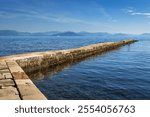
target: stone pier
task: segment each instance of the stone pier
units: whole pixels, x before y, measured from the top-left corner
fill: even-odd
[[[100,54],[104,52],[118,48],[122,46],[136,42],[136,40],[123,40],[125,41],[115,42],[110,42],[95,44],[78,48],[65,50],[50,51],[44,52],[37,52],[26,54],[13,55],[13,56],[0,57],[0,99],[9,100],[45,100],[47,99],[33,83],[29,78],[24,71],[24,70],[28,72],[34,71],[48,67],[58,65],[63,63],[88,57],[93,55]]]
[[[11,100],[46,100],[46,98],[33,83],[22,69],[15,61],[8,60],[10,61],[0,61],[0,99]]]

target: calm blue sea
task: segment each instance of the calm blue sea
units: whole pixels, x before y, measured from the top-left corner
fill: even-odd
[[[38,88],[46,95],[48,99],[150,99],[150,39],[139,39],[139,42],[137,42],[128,46],[125,46],[116,50],[108,52],[102,55],[96,56],[91,57],[74,63],[69,63],[50,68],[30,74],[29,73],[30,77]],[[62,37],[40,36],[4,36],[0,38],[0,56],[12,55],[15,54],[42,51],[52,50],[73,48],[96,43],[111,41],[117,41],[127,39],[122,37],[118,39],[114,38],[90,37]]]

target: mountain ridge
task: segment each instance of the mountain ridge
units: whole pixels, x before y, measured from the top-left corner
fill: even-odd
[[[0,30],[0,36],[103,36],[101,37],[105,36],[103,37],[108,36],[110,36],[123,37],[121,36],[126,37],[139,36],[150,37],[150,33],[136,34],[132,34],[120,33],[116,33],[100,32],[79,32],[65,31],[66,32],[57,31],[41,32],[33,32],[35,33],[27,32],[21,32],[13,30]]]

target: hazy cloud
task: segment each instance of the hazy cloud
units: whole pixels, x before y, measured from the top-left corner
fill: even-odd
[[[74,18],[66,17],[65,16],[51,15],[44,13],[43,13],[36,11],[21,10],[15,9],[17,10],[10,10],[12,11],[6,10],[0,10],[0,18],[4,18],[8,19],[17,18],[24,17],[29,19],[30,18],[43,19],[41,20],[51,21],[65,23],[75,23],[73,22],[78,23],[87,23],[86,21]]]
[[[100,22],[94,22],[90,21],[77,18],[74,18],[66,16],[62,16],[58,14],[52,15],[51,15],[48,13],[44,13],[34,10],[30,11],[30,10],[17,9],[13,10],[8,10],[8,9],[6,10],[0,10],[0,18],[11,19],[15,18],[20,19],[24,18],[23,19],[25,20],[26,18],[27,20],[32,19],[30,20],[36,19],[43,20],[45,22],[51,22],[64,23],[69,24],[67,23],[74,24],[72,23],[77,24],[81,24],[91,26],[110,27]],[[102,12],[109,18],[111,17],[106,13],[104,9],[101,9],[101,13]],[[112,19],[114,23],[116,21]]]
[[[123,9],[124,12],[125,10],[125,12],[130,14],[131,15],[135,15],[144,16],[150,18],[150,12],[137,12],[135,8],[131,7],[127,9]]]

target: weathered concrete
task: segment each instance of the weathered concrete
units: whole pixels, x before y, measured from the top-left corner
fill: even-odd
[[[0,84],[2,87],[11,86],[15,86],[15,84],[13,80],[11,79],[2,79],[1,81],[0,79]]]
[[[36,100],[45,100],[47,99],[39,90],[33,83],[22,69],[15,61],[8,60],[6,61],[0,61],[0,93],[0,99],[11,100],[21,100],[19,99],[26,100],[31,100],[29,99]]]
[[[23,69],[26,71],[35,71],[44,68],[52,66],[61,64],[67,62],[80,59],[91,56],[92,55],[100,54],[107,51],[117,48],[118,48],[127,44],[130,44],[136,42],[136,40],[123,40],[125,41],[115,42],[111,42],[96,44],[91,45],[73,49],[63,50],[53,51],[41,52],[37,52],[26,54],[22,54],[11,56],[4,57],[0,57],[0,89],[0,99],[7,98],[5,99],[9,99],[9,96],[5,94],[6,95],[2,95],[5,91],[6,90],[6,92],[9,92],[8,86],[10,86],[17,89],[19,95],[19,99],[26,99],[24,100],[31,99],[46,99],[46,98],[33,83],[26,74],[23,70]],[[13,92],[13,95],[10,96],[10,99],[18,99],[18,96],[15,96]],[[7,89],[3,90],[4,87],[7,86]],[[14,85],[15,82],[15,87]]]
[[[20,100],[19,93],[17,90],[18,89],[12,86],[10,86],[8,87],[0,88],[0,100]]]
[[[6,61],[7,64],[13,77],[16,84],[16,86],[19,92],[20,96],[21,99],[26,100],[31,100],[29,99],[36,100],[45,100],[47,99],[40,91],[33,83],[22,69],[15,61]]]
[[[18,91],[16,87],[15,81],[14,81],[12,76],[7,65],[5,61],[0,61],[0,99],[3,100],[20,100],[19,92]]]

